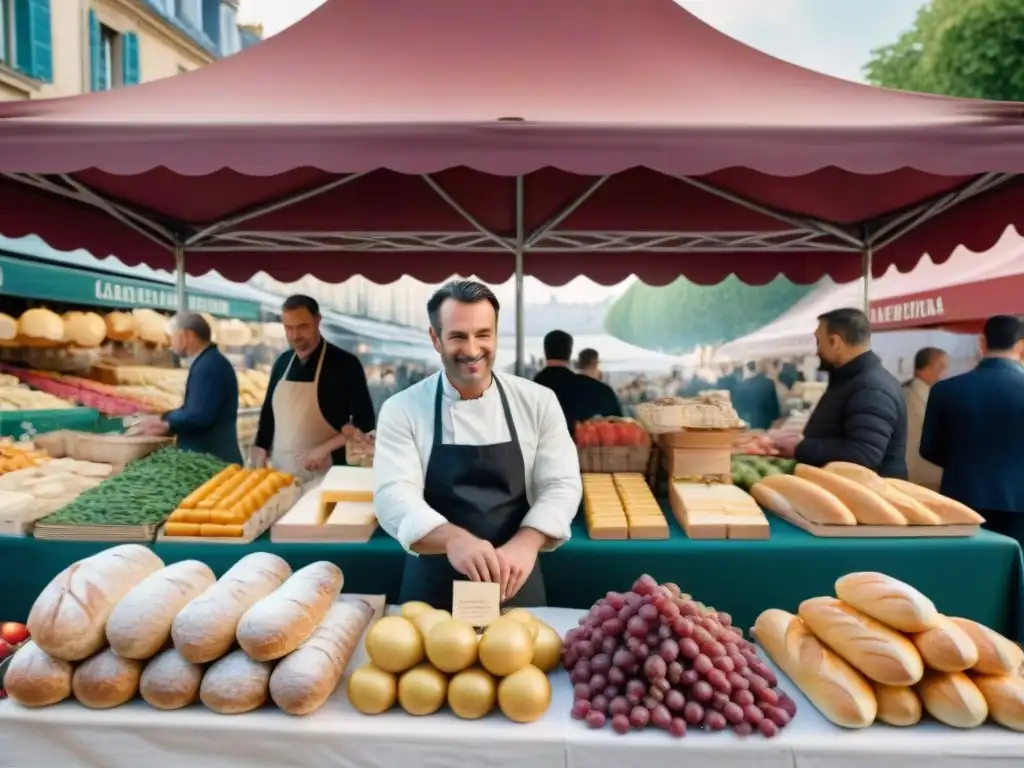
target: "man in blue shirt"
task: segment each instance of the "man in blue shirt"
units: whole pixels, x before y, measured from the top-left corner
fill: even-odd
[[[191,360],[183,405],[179,408],[143,422],[141,426],[144,434],[176,436],[179,449],[210,454],[228,462],[240,464],[242,460],[237,434],[237,426],[239,395],[237,376],[231,364],[212,342],[212,333],[208,323],[200,314],[187,313],[176,316],[171,324],[171,349],[177,356]]]

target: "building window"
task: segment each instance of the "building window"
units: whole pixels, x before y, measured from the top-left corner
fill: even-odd
[[[0,0],[0,62],[10,65],[14,65],[14,29],[13,8],[14,0]]]
[[[176,0],[176,11],[178,18],[196,30],[202,30],[202,0]]]
[[[140,83],[139,48],[139,38],[135,33],[129,32],[122,33],[100,22],[94,10],[89,12],[91,91],[102,91]]]
[[[101,43],[100,58],[101,74],[101,90],[108,90],[123,85],[121,68],[118,66],[120,58],[121,42],[119,34],[105,25],[100,25]]]
[[[222,56],[229,56],[238,52],[242,49],[240,33],[237,21],[237,11],[232,7],[226,4],[220,4],[220,38],[219,42]]]

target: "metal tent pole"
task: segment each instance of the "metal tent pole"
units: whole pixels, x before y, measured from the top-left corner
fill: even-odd
[[[515,374],[521,376],[525,374],[525,336],[524,313],[524,262],[525,240],[524,213],[524,180],[522,176],[516,176],[516,230],[515,253],[515,301],[516,323],[516,353]]]
[[[863,294],[862,298],[863,304],[863,311],[870,316],[870,289],[872,277],[873,257],[873,248],[871,244],[866,244],[863,249],[862,254]]]
[[[175,263],[176,292],[177,296],[177,308],[178,312],[186,312],[188,308],[186,284],[185,248],[181,245],[176,245],[174,249]]]

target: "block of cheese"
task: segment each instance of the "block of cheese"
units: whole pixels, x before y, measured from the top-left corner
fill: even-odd
[[[669,538],[670,534],[668,524],[664,517],[652,517],[637,517],[629,519],[627,523],[628,527],[629,537],[631,539],[656,540]]]
[[[594,521],[588,524],[588,534],[591,539],[623,540],[629,538],[629,527],[624,517],[621,521],[611,520]]]
[[[372,502],[374,485],[372,468],[340,466],[334,466],[329,471],[320,485],[320,500],[322,504],[333,503],[345,501],[364,502]]]
[[[764,540],[770,538],[770,525],[762,513],[759,517],[742,517],[734,518],[730,515],[728,525],[728,538],[738,540]]]

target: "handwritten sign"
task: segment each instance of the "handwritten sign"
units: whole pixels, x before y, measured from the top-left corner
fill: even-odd
[[[454,581],[453,586],[453,617],[467,622],[477,627],[486,627],[500,616],[500,585],[496,583]]]

